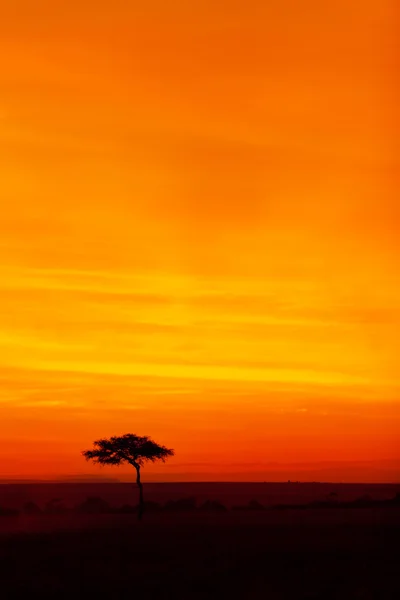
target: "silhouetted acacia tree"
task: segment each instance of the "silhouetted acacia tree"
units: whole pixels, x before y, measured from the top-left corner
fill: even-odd
[[[148,461],[154,462],[160,460],[163,462],[169,457],[174,456],[174,450],[168,448],[155,442],[147,436],[143,437],[128,433],[122,436],[115,436],[94,441],[94,448],[90,450],[84,450],[82,453],[86,460],[103,465],[110,465],[119,466],[124,463],[128,463],[134,467],[136,471],[136,482],[139,488],[139,501],[138,520],[142,518],[144,508],[143,491],[143,487],[140,470],[144,463]]]

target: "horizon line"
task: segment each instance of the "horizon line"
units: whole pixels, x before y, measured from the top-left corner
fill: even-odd
[[[143,483],[146,485],[153,484],[160,485],[183,484],[223,484],[234,485],[257,484],[313,484],[346,485],[400,485],[400,480],[396,481],[392,480],[383,482],[371,481],[343,481],[321,480],[228,480],[224,481],[210,480],[195,480],[191,481],[185,480],[174,480],[170,481],[148,481]],[[117,484],[132,485],[136,485],[135,480],[130,481],[114,479],[90,479],[36,479],[16,479],[0,478],[0,485],[37,484],[45,485],[46,484],[95,484],[112,485]]]

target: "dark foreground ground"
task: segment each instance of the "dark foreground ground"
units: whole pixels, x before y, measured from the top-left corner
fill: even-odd
[[[400,543],[400,509],[396,507],[364,509],[300,510],[247,512],[148,514],[141,523],[136,523],[134,515],[85,515],[66,517],[24,517],[19,527],[5,528],[0,536],[0,597],[9,600],[16,598],[65,599],[87,598],[116,600],[121,599],[217,599],[370,600],[400,599],[399,553]]]

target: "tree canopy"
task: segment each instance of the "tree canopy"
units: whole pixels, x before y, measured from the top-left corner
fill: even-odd
[[[113,436],[109,438],[102,438],[93,442],[93,449],[83,451],[82,453],[86,460],[91,460],[95,463],[103,465],[113,465],[118,466],[123,463],[126,462],[136,467],[141,466],[147,461],[154,462],[160,460],[163,462],[169,457],[174,456],[174,450],[168,448],[155,442],[149,436],[138,436],[135,434],[130,433],[120,436]]]

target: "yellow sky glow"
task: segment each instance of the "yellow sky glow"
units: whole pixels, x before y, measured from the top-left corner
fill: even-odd
[[[332,461],[346,479],[346,465],[377,460],[386,479],[398,479],[400,466],[400,373],[399,204],[396,193],[399,185],[397,52],[395,2],[366,0],[332,2],[277,0],[168,2],[15,0],[5,3],[0,22],[0,436],[8,442],[0,451],[0,477],[50,477],[91,471],[78,453],[96,437],[129,431],[150,435],[175,448],[177,456],[163,468],[169,477],[243,477],[243,471],[262,478],[263,464]],[[378,477],[372,467],[351,477]],[[159,467],[150,467],[148,476],[163,479]]]

